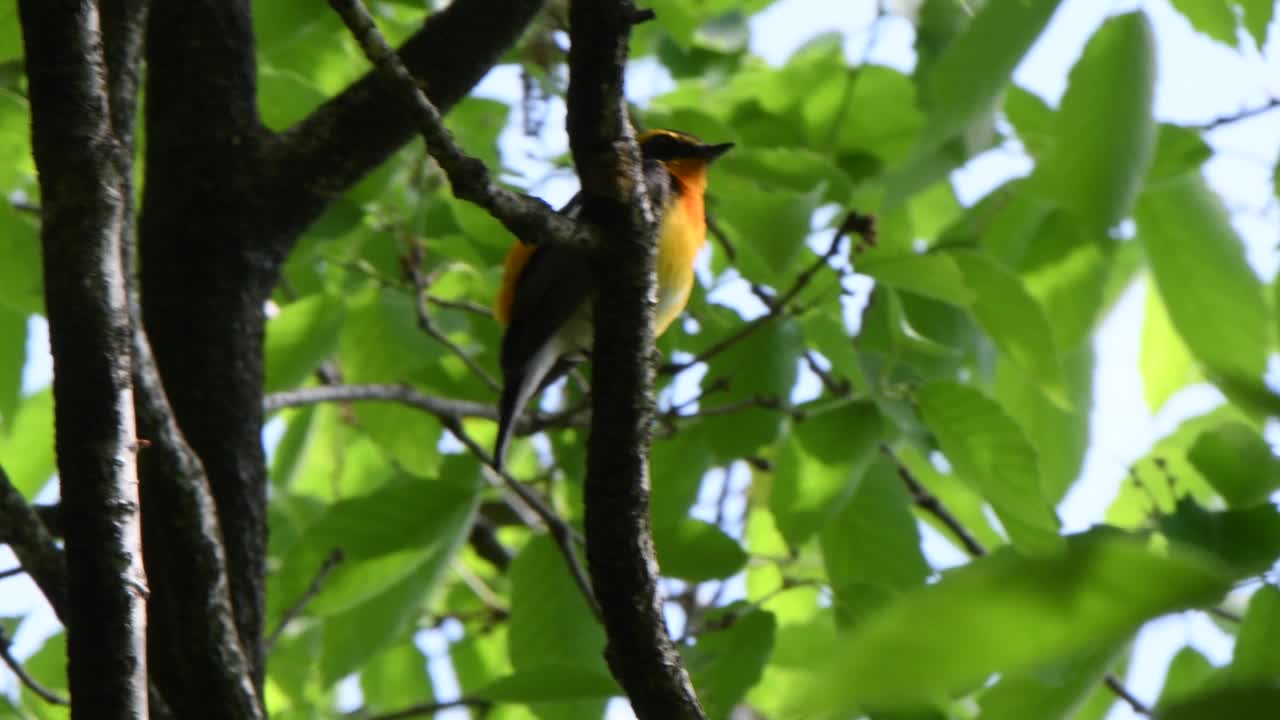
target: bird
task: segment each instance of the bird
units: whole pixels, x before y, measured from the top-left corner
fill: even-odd
[[[518,416],[533,396],[569,369],[593,343],[591,305],[596,286],[587,249],[562,245],[530,245],[516,240],[505,257],[501,287],[495,303],[495,316],[506,328],[502,339],[499,362],[503,378],[498,408],[498,429],[493,456],[495,468],[501,469]],[[655,337],[663,333],[686,306],[694,284],[694,262],[706,239],[706,219],[704,202],[709,164],[733,147],[733,143],[708,144],[688,133],[667,129],[654,129],[637,136],[649,196],[660,200],[657,258],[657,291],[654,324]],[[576,218],[582,201],[580,192],[559,212]]]

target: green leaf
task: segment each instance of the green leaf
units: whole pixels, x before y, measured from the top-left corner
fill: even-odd
[[[978,295],[972,307],[973,316],[1004,355],[1024,369],[1031,377],[1036,378],[1048,398],[1069,409],[1058,353],[1052,329],[1042,307],[1029,292],[1018,276],[982,254],[965,251],[951,254],[964,276],[966,284]]]
[[[746,49],[749,41],[750,33],[746,15],[737,9],[708,19],[693,32],[692,42],[693,46],[724,54],[739,53]]]
[[[1204,140],[1199,130],[1165,123],[1160,123],[1158,130],[1155,154],[1147,178],[1147,183],[1152,184],[1160,180],[1171,179],[1197,170],[1213,155],[1213,150]]]
[[[433,699],[431,682],[427,670],[427,659],[409,637],[382,650],[360,669],[360,686],[365,708],[371,711],[388,711],[419,703],[428,702]]]
[[[621,690],[608,671],[601,668],[586,668],[574,665],[545,664],[523,669],[494,681],[475,692],[474,696],[498,703],[519,703],[526,704],[564,702],[607,698],[623,694]]]
[[[1089,443],[1089,410],[1092,406],[1094,355],[1091,347],[1086,346],[1063,357],[1071,410],[1049,401],[1040,390],[1035,378],[1028,375],[1025,370],[1013,363],[998,360],[995,375],[995,399],[1026,434],[1036,451],[1041,482],[1050,504],[1060,502],[1080,473]]]
[[[799,546],[819,530],[855,491],[867,467],[876,455],[885,431],[883,419],[872,402],[855,402],[811,417],[797,424],[779,451],[768,503],[779,529],[790,545]]]
[[[917,107],[916,88],[910,77],[890,68],[877,65],[864,65],[844,74],[842,83],[830,66],[818,69],[818,84],[798,87],[794,90],[807,94],[804,109],[805,120],[813,146],[823,149],[831,149],[831,138],[843,154],[863,153],[876,158],[885,168],[900,163],[909,157],[926,120]],[[876,113],[863,112],[861,108],[877,107]]]
[[[712,463],[705,432],[698,426],[693,426],[667,437],[656,440],[652,446],[650,462],[651,485],[650,514],[654,527],[676,524],[686,517],[697,499],[703,476]]]
[[[858,259],[857,271],[891,287],[963,307],[970,306],[978,296],[965,283],[965,277],[953,257],[939,253],[895,255],[872,251]]]
[[[1058,350],[1066,352],[1086,346],[1106,310],[1105,286],[1113,266],[1114,246],[1099,232],[1080,222],[1069,213],[1056,210],[1044,217],[1018,266],[1027,291],[1042,305]]]
[[[1221,43],[1233,48],[1237,46],[1236,28],[1237,24],[1235,13],[1231,4],[1226,0],[1170,0],[1170,4],[1188,20],[1194,29]]]
[[[735,574],[745,566],[748,558],[746,553],[735,539],[713,524],[687,516],[674,524],[653,527],[653,533],[655,546],[662,575],[695,582],[727,578]]]
[[[0,256],[5,259],[0,265],[0,305],[20,314],[27,315],[43,312],[43,280],[38,222],[30,213],[17,211],[5,198],[0,198]]]
[[[1208,188],[1198,174],[1190,174],[1147,189],[1139,200],[1136,214],[1139,236],[1144,246],[1159,291],[1172,322],[1192,353],[1219,380],[1265,393],[1262,380],[1272,329],[1260,282],[1246,261],[1243,246],[1217,196]],[[1230,322],[1223,322],[1222,308],[1230,308]]]
[[[833,606],[844,627],[849,625],[847,615],[857,602],[848,596],[859,591],[862,584],[869,584],[895,591],[903,591],[923,584],[931,570],[920,549],[921,540],[916,520],[911,511],[912,500],[898,475],[895,463],[889,458],[881,456],[872,465],[850,498],[820,533],[824,565],[835,596]]]
[[[1252,37],[1259,52],[1266,46],[1268,29],[1274,16],[1276,9],[1275,0],[1235,0],[1235,2],[1243,11],[1243,25]]]
[[[30,501],[50,479],[56,470],[56,459],[53,440],[54,418],[52,392],[48,388],[22,398],[11,420],[7,418],[0,427],[0,461],[14,486]]]
[[[1167,310],[1154,284],[1148,283],[1146,301],[1139,353],[1139,366],[1143,383],[1144,395],[1149,411],[1156,414],[1175,393],[1193,382],[1201,379],[1201,375],[1190,352],[1175,328]]]
[[[1217,670],[1203,654],[1193,647],[1186,646],[1179,650],[1170,663],[1158,701],[1157,708],[1162,709],[1191,697],[1205,687]]]
[[[38,650],[26,660],[24,664],[26,671],[46,688],[55,692],[64,697],[68,697],[66,633],[61,631],[48,638]],[[32,712],[33,716],[42,720],[65,719],[70,717],[70,711],[68,707],[51,705],[22,685],[19,694],[19,705]]]
[[[1044,552],[1060,549],[1063,540],[1058,536],[1059,523],[1045,495],[1038,476],[1037,455],[1023,432],[996,403],[972,388],[950,382],[934,382],[922,388],[916,396],[922,416],[957,473],[976,486],[992,506],[1014,544],[1026,551]]]
[[[1093,228],[1110,228],[1128,214],[1148,168],[1156,135],[1152,112],[1155,75],[1154,40],[1146,15],[1137,12],[1114,16],[1096,32],[1072,72],[1055,121],[1054,147],[1037,167],[1032,180],[1033,186]]]
[[[1256,430],[1242,422],[1230,422],[1218,426],[1201,434],[1188,452],[1188,459],[1213,486],[1232,508],[1241,509],[1267,502],[1273,491],[1280,487],[1280,462],[1273,454],[1270,446]]]
[[[685,651],[687,667],[700,700],[709,718],[727,718],[749,689],[757,683],[773,649],[777,623],[772,612],[753,611],[736,618],[727,629],[705,633],[699,636],[696,644]],[[737,608],[731,606],[725,610],[733,613]]]
[[[325,93],[307,78],[297,73],[268,66],[260,66],[258,77],[258,85],[262,123],[272,130],[284,130],[305,117],[328,99]]]
[[[566,561],[548,535],[538,535],[529,541],[513,561],[508,571],[511,583],[508,652],[513,667],[518,671],[535,669],[549,665],[572,665],[584,671],[607,674],[603,659],[605,637],[566,567]]]
[[[286,557],[273,581],[268,600],[269,615],[278,618],[302,595],[332,552],[340,549],[345,559],[326,579],[319,594],[307,605],[310,614],[331,615],[348,610],[401,583],[405,577],[429,571],[436,572],[448,562],[465,532],[477,502],[479,488],[473,476],[472,483],[404,481],[394,483],[369,494],[333,503],[305,532]]]
[[[1018,138],[1031,156],[1039,158],[1047,148],[1052,147],[1054,123],[1054,112],[1039,96],[1017,85],[1011,85],[1005,95],[1003,108],[1005,116],[1013,126]]]
[[[1253,595],[1237,635],[1232,662],[1228,674],[1232,683],[1243,684],[1274,679],[1280,666],[1280,588],[1264,583]]]
[[[343,322],[344,306],[340,300],[326,295],[313,295],[284,306],[277,315],[268,321],[266,333],[266,367],[265,392],[272,392],[298,386],[337,348],[339,332]]]
[[[753,180],[723,173],[716,177],[716,192],[719,199],[717,218],[721,226],[734,242],[739,254],[738,264],[743,274],[754,281],[777,285],[788,279],[804,248],[810,225],[810,219],[818,204],[820,187],[805,194],[759,184]]]
[[[14,420],[15,414],[21,400],[23,369],[26,363],[28,317],[24,314],[12,311],[0,304],[0,437],[7,433],[10,422]]]
[[[1171,706],[1161,712],[1160,720],[1203,720],[1208,717],[1217,720],[1254,720],[1270,715],[1280,704],[1280,688],[1273,680],[1271,684],[1262,684],[1244,687],[1232,687],[1216,688]]]
[[[1018,64],[1047,24],[1059,4],[1059,0],[1024,0],[1017,2],[988,2],[975,15],[964,32],[952,42],[923,80],[923,98],[929,110],[929,124],[923,134],[924,143],[932,148],[961,133],[975,121],[992,111]]]
[[[1202,550],[1216,557],[1224,567],[1229,568],[1240,578],[1263,572],[1270,568],[1280,556],[1280,514],[1275,506],[1268,504],[1247,509],[1210,512],[1186,497],[1179,499],[1173,514],[1158,516],[1156,525],[1171,540]]]
[[[1076,711],[1098,686],[1127,643],[1122,641],[1108,644],[1100,648],[1060,660],[1028,672],[1006,674],[993,686],[981,695],[979,720],[1023,720],[1029,718],[1040,720],[1073,720],[1076,716]]]
[[[1230,578],[1200,555],[1173,548],[1159,555],[1140,540],[1103,529],[1072,537],[1060,552],[1034,558],[1006,549],[949,573],[939,582],[909,593],[848,635],[833,657],[820,660],[816,681],[803,697],[794,698],[801,717],[814,707],[849,709],[856,707],[920,707],[943,694],[971,689],[996,672],[1007,674],[1032,670],[1069,656],[1126,640],[1144,621],[1167,613],[1211,603],[1230,587]]]
[[[728,379],[729,389],[712,396],[716,405],[744,401],[754,398],[788,399],[798,373],[797,363],[804,344],[799,326],[789,319],[777,319],[769,322],[727,350],[709,360],[706,382]],[[699,422],[705,426],[712,453],[720,461],[735,460],[755,453],[759,448],[772,443],[782,428],[784,414],[768,408],[751,408],[737,413],[706,418]]]

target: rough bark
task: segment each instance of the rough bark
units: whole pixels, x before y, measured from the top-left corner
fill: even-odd
[[[32,113],[32,146],[39,174],[42,203],[42,246],[46,303],[53,359],[57,458],[66,526],[68,669],[73,718],[143,718],[147,716],[146,615],[137,488],[133,404],[130,376],[129,323],[121,251],[126,212],[126,191],[119,162],[126,152],[113,136],[97,7],[86,0],[62,0],[56,3],[25,0],[20,3]]]
[[[144,514],[166,519],[145,525],[148,567],[157,579],[150,602],[156,620],[149,641],[155,677],[181,718],[229,717],[226,678],[198,670],[230,647],[196,631],[187,620],[220,591],[216,572],[190,577],[188,556],[174,538],[204,524],[206,509],[189,494],[174,494],[175,473],[183,473],[188,490],[199,486],[199,465],[203,465],[225,549],[226,574],[239,641],[253,681],[260,692],[264,671],[263,628],[266,541],[266,474],[259,432],[262,422],[263,306],[298,235],[349,187],[412,137],[412,120],[401,104],[375,78],[362,79],[288,132],[275,136],[261,126],[256,105],[256,64],[248,0],[154,0],[148,24],[147,176],[139,226],[141,310],[164,390],[178,426],[172,431],[140,405],[139,414],[147,433],[184,438],[199,459],[196,464],[175,455],[142,458]],[[411,67],[425,76],[432,97],[444,110],[462,98],[518,36],[540,6],[541,1],[460,0],[434,16],[401,49]]]
[[[598,294],[594,307],[593,412],[585,489],[585,528],[588,562],[595,594],[601,608],[608,641],[605,655],[612,673],[625,690],[639,720],[703,720],[704,716],[678,652],[666,630],[648,514],[649,485],[648,454],[655,411],[653,397],[653,307],[657,222],[646,196],[641,161],[627,114],[622,88],[630,30],[639,17],[633,5],[625,0],[572,3],[570,14],[571,35],[568,122],[571,148],[583,189],[583,218],[597,226],[606,241],[596,257],[599,286],[610,290]]]

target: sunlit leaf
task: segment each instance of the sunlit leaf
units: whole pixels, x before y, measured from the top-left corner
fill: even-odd
[[[1232,4],[1226,0],[1170,0],[1170,4],[1190,22],[1193,28],[1213,39],[1233,48],[1237,45],[1236,32],[1237,22]]]

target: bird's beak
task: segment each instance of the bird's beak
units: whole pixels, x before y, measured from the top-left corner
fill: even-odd
[[[714,160],[733,148],[735,143],[726,143],[711,145],[704,145],[701,149],[701,156],[708,161]]]

